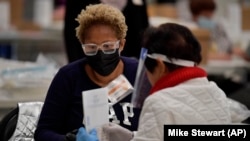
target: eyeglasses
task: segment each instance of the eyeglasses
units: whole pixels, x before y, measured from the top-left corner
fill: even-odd
[[[88,56],[92,56],[96,55],[99,48],[102,50],[104,54],[113,54],[119,46],[120,40],[112,42],[107,42],[103,43],[100,45],[95,44],[91,43],[87,44],[82,44],[82,49],[83,47],[84,53]]]

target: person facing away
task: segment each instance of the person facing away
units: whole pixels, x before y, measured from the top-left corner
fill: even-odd
[[[135,141],[163,141],[164,125],[173,124],[227,124],[231,123],[231,118],[229,106],[227,98],[224,92],[213,82],[208,80],[206,72],[197,65],[201,62],[201,48],[200,44],[190,30],[184,26],[173,23],[166,23],[156,27],[148,28],[145,32],[143,44],[146,49],[148,49],[147,57],[145,61],[145,65],[147,72],[147,76],[152,86],[149,96],[145,99],[139,120],[139,125],[138,130],[132,138],[133,133],[115,124],[110,123],[103,126],[102,129],[104,135],[109,136],[109,141],[126,141],[130,140]],[[99,139],[103,141],[107,141],[104,139]]]
[[[121,75],[124,75],[127,80],[133,85],[134,84],[138,63],[136,59],[125,57],[120,55],[125,45],[125,38],[127,30],[127,26],[125,22],[125,18],[121,11],[116,8],[106,4],[97,4],[88,6],[80,12],[76,19],[79,25],[76,29],[76,35],[86,56],[80,60],[68,64],[59,69],[52,82],[48,90],[44,105],[40,115],[34,137],[36,141],[75,141],[76,139],[75,135],[80,127],[84,127],[83,122],[84,117],[83,113],[82,92],[85,91],[104,87]],[[137,130],[137,126],[140,110],[132,107],[131,100],[131,94],[110,107],[109,112],[110,122],[114,122],[127,129],[132,131]]]
[[[84,55],[84,54],[81,50],[81,46],[77,40],[74,36],[75,35],[75,31],[74,29],[78,24],[74,19],[80,11],[88,5],[91,4],[103,3],[112,5],[119,8],[123,13],[126,19],[126,23],[128,27],[128,29],[126,37],[126,43],[124,49],[121,53],[123,56],[132,57],[138,58],[140,54],[141,40],[141,35],[144,29],[149,26],[148,16],[147,13],[147,8],[146,10],[147,5],[145,0],[121,0],[117,1],[111,0],[66,0],[66,10],[64,21],[65,25],[63,30],[65,46],[68,62],[72,62],[76,60],[81,59]]]

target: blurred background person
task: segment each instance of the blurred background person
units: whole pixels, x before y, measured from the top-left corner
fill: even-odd
[[[54,5],[53,20],[56,21],[63,21],[64,20],[65,12],[65,8],[66,0],[54,0]]]
[[[207,29],[211,32],[212,43],[212,47],[208,57],[210,58],[208,59],[221,59],[230,60],[235,55],[240,57],[243,59],[248,60],[247,54],[245,52],[241,47],[237,46],[233,42],[229,37],[223,25],[214,19],[214,16],[217,9],[217,4],[215,0],[189,0],[189,6],[192,18],[192,19],[199,27]]]
[[[198,26],[202,28],[208,29],[211,33],[211,37],[213,42],[213,51],[209,51],[212,53],[209,53],[209,59],[231,59],[232,50],[233,48],[233,44],[228,37],[225,30],[224,30],[223,26],[218,23],[216,23],[213,19],[216,9],[216,4],[214,0],[189,0],[189,4],[190,10],[192,16],[192,20],[197,23]]]
[[[240,57],[242,59],[247,59],[247,57],[244,51],[240,47],[236,46],[235,45],[230,39],[223,25],[218,22],[214,20],[214,15],[216,11],[217,7],[215,0],[189,0],[189,6],[193,22],[194,21],[201,28],[203,28],[209,30],[211,34],[212,45],[208,52],[208,60],[228,60],[228,61],[232,60],[236,56]],[[244,83],[233,80],[234,75],[239,74],[240,76],[242,75],[238,73],[245,73],[245,71],[241,72],[238,70],[231,73],[229,77],[228,75],[227,77],[219,75],[209,74],[208,78],[211,80],[215,81],[225,92],[228,95],[244,87]]]
[[[122,55],[129,57],[132,57],[139,58],[141,45],[140,43],[141,39],[141,35],[144,29],[149,26],[147,11],[147,5],[145,1],[146,0],[121,0],[117,1],[111,0],[66,0],[66,7],[64,23],[65,24],[64,29],[64,35],[65,47],[68,60],[68,62],[72,62],[81,58],[84,56],[81,46],[75,37],[75,28],[78,24],[75,20],[75,18],[82,8],[84,8],[88,5],[91,4],[100,3],[104,3],[112,5],[118,8],[122,11],[126,18],[126,23],[128,26],[128,30],[126,38],[126,44],[124,49],[122,53]]]

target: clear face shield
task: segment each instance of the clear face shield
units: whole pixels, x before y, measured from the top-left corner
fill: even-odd
[[[138,108],[142,108],[144,100],[149,96],[150,92],[150,91],[152,87],[147,76],[146,72],[145,61],[147,57],[153,59],[159,59],[165,62],[181,66],[188,67],[192,67],[196,66],[196,63],[192,61],[189,60],[177,59],[172,58],[171,60],[169,59],[164,55],[156,53],[151,54],[147,54],[147,49],[143,48],[142,47],[139,61],[139,65],[137,71],[136,78],[134,86],[134,91],[132,97],[132,101],[131,101],[134,107]]]
[[[148,96],[151,89],[151,85],[148,79],[146,72],[146,68],[144,64],[145,60],[147,56],[147,49],[143,48],[142,47],[139,60],[139,64],[138,67],[135,81],[133,95],[132,93],[132,98],[131,102],[135,108],[142,108],[143,103],[146,97]]]

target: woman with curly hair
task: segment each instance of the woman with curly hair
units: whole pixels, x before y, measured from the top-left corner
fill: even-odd
[[[90,4],[96,4],[100,3],[109,4],[118,8],[124,14],[126,21],[125,20],[127,27],[128,25],[128,29],[125,39],[126,37],[126,42],[124,50],[120,53],[124,56],[130,57],[139,58],[140,53],[141,41],[141,37],[143,32],[149,25],[147,10],[147,5],[146,0],[66,0],[65,7],[65,13],[63,33],[65,45],[65,49],[67,57],[67,59],[69,63],[77,60],[80,59],[85,56],[83,52],[81,50],[81,46],[77,40],[74,36],[75,33],[74,28],[79,25],[78,24],[74,19],[83,8],[84,10],[86,6]]]
[[[61,141],[76,140],[76,134],[78,129],[85,126],[82,123],[84,118],[83,111],[82,92],[85,91],[105,87],[114,80],[123,74],[125,80],[126,79],[133,85],[135,78],[138,63],[136,59],[125,57],[120,55],[124,47],[126,41],[125,38],[127,31],[127,27],[124,16],[119,9],[106,4],[97,4],[93,5],[90,5],[83,9],[76,19],[79,25],[76,29],[76,35],[82,47],[85,57],[79,60],[68,64],[60,69],[55,76],[49,88],[35,133],[35,141]],[[138,118],[140,110],[133,108],[131,102],[131,94],[130,94],[111,106],[109,110],[109,121],[117,123],[123,127],[132,131],[137,129]]]

